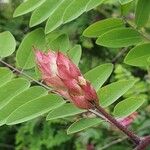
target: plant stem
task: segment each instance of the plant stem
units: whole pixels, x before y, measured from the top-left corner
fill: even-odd
[[[23,72],[9,64],[4,61],[0,59],[0,62],[11,69],[12,69],[20,74],[21,74],[33,81],[39,85],[43,86],[45,88],[50,91],[53,90],[51,88],[40,82],[35,79],[29,75]]]
[[[98,112],[94,114],[97,115],[99,118],[101,114],[102,115],[108,120],[108,121],[119,129],[124,133],[137,145],[141,142],[141,141],[140,137],[139,137],[129,130],[124,126],[120,123],[113,117],[109,114],[100,106],[95,105],[95,107],[97,111]],[[99,113],[100,113],[100,115],[96,114]]]

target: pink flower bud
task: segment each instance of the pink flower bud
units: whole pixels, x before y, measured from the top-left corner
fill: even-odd
[[[137,117],[138,113],[136,112],[133,113],[127,117],[118,119],[118,120],[121,124],[125,126],[129,126]]]
[[[56,52],[50,51],[46,53],[36,50],[35,54],[36,56],[36,61],[39,69],[42,75],[42,79],[47,85],[52,87],[54,90],[65,98],[68,99],[72,102],[78,107],[84,109],[89,109],[93,107],[91,103],[95,102],[94,103],[98,106],[98,98],[95,90],[89,82],[85,80],[79,69],[67,56],[60,52]]]

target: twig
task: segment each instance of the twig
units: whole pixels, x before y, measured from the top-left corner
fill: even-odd
[[[127,139],[129,137],[125,136],[122,138],[118,138],[120,139],[115,140],[110,143],[106,145],[101,148],[100,149],[100,150],[104,150],[112,146],[113,145],[114,145],[123,141]]]

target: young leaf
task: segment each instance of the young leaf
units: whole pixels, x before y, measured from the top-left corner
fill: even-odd
[[[102,123],[104,121],[98,118],[83,118],[73,123],[67,130],[67,134],[71,134],[81,131],[90,127],[96,126]]]
[[[87,37],[98,37],[111,30],[116,28],[123,27],[124,27],[124,23],[122,19],[116,18],[107,18],[109,19],[105,19],[94,23],[84,30],[83,35]]]
[[[150,1],[148,0],[138,0],[137,3],[135,15],[135,22],[138,27],[141,27],[145,25],[148,21],[150,13]]]
[[[34,86],[30,88],[21,93],[12,99],[11,100],[11,101],[0,110],[0,123],[1,125],[5,123],[8,116],[15,110],[22,105],[34,99],[42,96],[47,94],[47,91],[43,88],[39,86]]]
[[[96,43],[103,46],[115,48],[126,47],[133,45],[135,45],[141,42],[142,42],[143,38],[140,34],[140,33],[133,29],[129,28],[116,28],[118,29],[114,29],[105,33],[97,39]]]
[[[30,27],[32,27],[41,23],[47,19],[52,13],[53,15],[53,13],[61,3],[61,0],[46,0],[45,2],[32,13],[30,21]]]
[[[67,53],[71,60],[77,65],[78,65],[81,57],[82,50],[80,45],[75,45],[72,49],[67,52],[69,53]]]
[[[46,34],[54,30],[58,27],[63,23],[63,15],[62,15],[66,9],[69,4],[70,4],[72,0],[63,0],[63,2],[61,3],[57,9],[55,9],[54,13],[50,15],[48,20],[47,20],[45,28],[45,32]]]
[[[47,120],[52,120],[60,118],[63,118],[76,115],[86,111],[87,110],[80,109],[75,106],[71,103],[67,103],[51,111],[48,115],[46,119]]]
[[[12,54],[15,50],[16,46],[16,42],[13,36],[9,31],[5,31],[5,32],[0,33],[0,57],[6,57]]]
[[[43,3],[46,1],[44,0],[28,0],[18,6],[15,11],[13,15],[13,17],[21,16],[22,15],[32,11],[38,7]]]
[[[120,102],[115,106],[113,114],[117,117],[119,118],[126,117],[128,116],[134,112],[145,102],[145,98],[142,96],[136,97],[138,96],[134,97],[128,98]]]
[[[11,70],[5,67],[0,67],[0,87],[7,83],[8,82],[13,78],[13,73],[10,71]]]
[[[90,81],[96,90],[100,90],[99,89],[111,74],[113,69],[113,65],[109,63],[108,64],[104,64],[97,67],[89,71],[84,75],[86,79]]]
[[[149,52],[150,47],[150,43],[145,43],[140,45],[139,45],[131,49],[127,55],[126,56],[124,60],[125,63],[130,65],[137,66],[147,66],[149,64],[148,60],[150,57],[150,50]]]
[[[87,11],[88,11],[96,7],[104,2],[106,0],[93,0],[95,1],[91,0],[87,3],[86,10]]]
[[[57,51],[57,50],[62,52],[66,52],[69,48],[70,47],[69,42],[69,38],[67,34],[62,34],[59,36],[50,43],[49,44],[48,46],[51,47],[49,48],[55,51]]]
[[[135,84],[135,80],[121,80],[123,81],[118,81],[105,86],[100,89],[97,94],[98,94],[99,99],[100,103],[100,104],[102,107],[106,107],[112,104],[113,103],[126,92]]]
[[[0,87],[0,109],[9,103],[9,101],[17,95],[24,91],[25,90],[29,88],[30,84],[30,82],[24,79],[19,78],[17,79],[11,80],[11,81]]]
[[[11,125],[21,123],[32,119],[42,115],[56,108],[65,103],[65,101],[60,97],[56,95],[52,94],[48,95],[47,95],[36,99],[28,102],[18,108],[13,112],[9,115],[6,121],[6,124]]]
[[[83,1],[79,0],[73,0],[70,4],[66,9],[63,16],[63,22],[66,23],[71,21],[75,19],[80,16],[83,12],[85,12],[87,4],[90,0],[81,0]]]
[[[33,46],[37,47],[38,49],[43,50],[45,49],[45,37],[44,32],[42,28],[39,28],[27,34],[23,40],[22,41],[17,51],[16,57],[17,65],[22,68],[25,69],[29,69],[35,66],[35,62],[33,50]]]

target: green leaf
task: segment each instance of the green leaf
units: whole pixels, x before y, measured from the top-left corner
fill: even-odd
[[[11,81],[0,87],[0,109],[9,103],[9,101],[17,95],[19,94],[28,88],[29,88],[30,84],[30,82],[24,79],[18,78],[19,79],[15,79]]]
[[[13,73],[10,71],[11,70],[5,67],[0,67],[0,87],[7,83],[8,82],[13,78]]]
[[[145,102],[145,98],[142,96],[137,96],[129,98],[128,98],[120,102],[115,106],[113,114],[117,117],[122,118],[122,117],[126,117],[133,113],[134,112]]]
[[[105,19],[94,23],[84,30],[83,35],[87,37],[98,37],[111,30],[116,28],[123,27],[124,27],[124,23],[122,19],[116,18],[107,18],[109,19]]]
[[[106,107],[112,104],[113,103],[120,97],[125,93],[135,84],[135,80],[121,80],[123,81],[118,81],[105,86],[100,89],[97,94],[98,94],[99,99],[100,103],[101,106]]]
[[[68,51],[70,46],[69,39],[68,35],[66,34],[62,34],[59,36],[50,43],[49,42],[49,46],[48,44],[49,48],[55,51],[59,51],[64,52]]]
[[[150,57],[150,50],[149,52],[150,47],[150,43],[145,43],[140,45],[139,45],[131,49],[127,55],[126,56],[124,60],[125,63],[130,65],[137,66],[147,66],[149,64],[148,60]]]
[[[93,0],[95,1],[91,0],[87,3],[86,10],[87,11],[88,11],[96,7],[104,2],[106,0]]]
[[[63,118],[76,115],[86,111],[87,110],[80,109],[75,106],[71,103],[65,103],[65,104],[51,111],[48,115],[46,119],[47,120],[52,120],[56,119]]]
[[[114,29],[105,33],[97,39],[96,43],[103,46],[115,48],[126,47],[133,45],[135,45],[143,41],[141,40],[143,39],[139,32],[136,31],[136,30],[129,28],[117,28],[119,29]]]
[[[80,45],[75,45],[72,49],[68,51],[68,55],[73,62],[77,65],[78,65],[81,57],[82,50]]]
[[[148,21],[150,13],[150,1],[148,0],[138,0],[136,8],[135,17],[135,22],[138,27],[141,27],[145,25]]]
[[[63,16],[63,22],[66,23],[71,21],[75,19],[80,16],[83,12],[85,12],[87,4],[89,1],[90,0],[81,0],[83,1],[79,0],[73,0],[70,4],[66,9]]]
[[[47,94],[48,92],[43,88],[39,86],[34,86],[30,88],[21,93],[15,97],[6,105],[0,110],[0,123],[1,125],[5,123],[8,116],[15,110],[22,105],[34,99],[42,96]]]
[[[120,5],[124,5],[133,1],[135,0],[120,0],[118,1],[122,4]]]
[[[13,112],[10,114],[6,121],[6,124],[11,125],[21,123],[32,119],[42,115],[56,108],[65,103],[65,101],[60,97],[56,95],[52,94],[48,95],[47,95],[36,99],[28,102],[18,108]]]
[[[81,131],[90,127],[96,126],[102,123],[103,121],[101,119],[97,118],[83,118],[75,122],[68,128],[67,133],[67,134],[71,134]]]
[[[35,66],[35,62],[33,50],[33,46],[34,46],[39,49],[42,50],[45,48],[45,37],[44,32],[42,28],[39,28],[27,34],[23,40],[22,41],[17,51],[16,57],[17,65],[22,68],[25,69],[29,69]]]
[[[97,67],[91,70],[86,73],[85,73],[84,77],[91,82],[95,89],[98,90],[99,90],[99,89],[108,78],[111,74],[113,69],[113,65],[109,63],[108,64],[104,64]]]
[[[13,15],[13,17],[21,16],[22,15],[32,11],[38,7],[44,2],[46,1],[44,0],[28,0],[26,1],[17,7]]]
[[[5,31],[5,32],[0,33],[0,57],[6,57],[12,54],[15,50],[16,46],[16,42],[13,36],[9,31]]]
[[[30,23],[29,22],[30,26],[31,27],[32,27],[41,23],[47,19],[52,13],[53,15],[53,13],[61,3],[61,0],[46,0],[43,4],[34,11],[31,16]]]
[[[66,9],[69,4],[70,4],[72,0],[63,0],[63,1],[59,6],[57,9],[55,9],[54,13],[50,15],[48,21],[46,22],[45,31],[46,34],[54,30],[58,27],[63,23],[63,15],[62,15]]]

